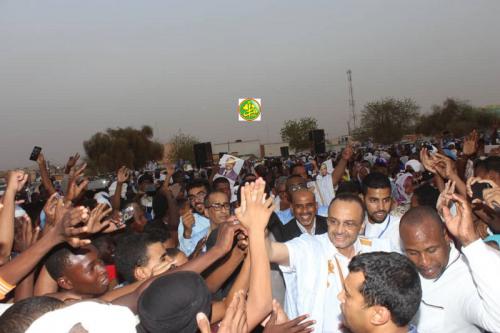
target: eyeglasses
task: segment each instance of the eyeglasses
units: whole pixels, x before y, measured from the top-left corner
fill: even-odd
[[[205,198],[206,194],[207,193],[203,191],[201,192],[196,193],[198,194],[193,195],[189,195],[188,198],[189,201],[194,201],[196,199],[203,201]]]
[[[290,191],[293,192],[303,189],[307,189],[307,186],[304,184],[293,184],[295,185],[290,185]]]
[[[230,203],[222,203],[224,204],[219,203],[216,203],[206,206],[208,208],[213,208],[217,211],[221,211],[222,209],[229,210],[230,208]]]

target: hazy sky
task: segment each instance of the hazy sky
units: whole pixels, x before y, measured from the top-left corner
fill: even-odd
[[[447,96],[465,99],[477,105],[500,104],[500,45],[498,35],[500,28],[500,1],[496,0],[372,0],[286,1],[256,0],[252,1],[86,0],[0,1],[0,169],[29,165],[28,156],[34,144],[42,146],[47,159],[61,162],[72,152],[83,151],[82,142],[96,132],[111,127],[151,125],[159,141],[165,141],[179,130],[196,136],[203,141],[221,142],[227,140],[260,138],[262,142],[278,141],[280,128],[284,120],[308,116],[314,116],[331,137],[345,134],[348,109],[347,68],[353,70],[354,92],[358,113],[366,102],[386,96],[415,98],[425,112],[434,104],[440,104]],[[237,121],[237,102],[239,97],[261,97],[263,105],[263,121],[259,123],[241,123]]]

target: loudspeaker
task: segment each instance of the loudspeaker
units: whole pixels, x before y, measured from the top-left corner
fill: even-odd
[[[208,167],[212,165],[213,163],[212,149],[211,142],[204,142],[206,143],[201,143],[193,145],[195,157],[195,162],[196,166],[198,169]]]
[[[321,154],[325,153],[326,149],[325,144],[325,134],[323,129],[317,129],[309,132],[309,137],[313,144],[312,148],[313,146],[312,152],[315,154]]]
[[[280,152],[282,157],[288,158],[289,156],[289,147],[287,146],[282,146],[284,147],[280,147]]]

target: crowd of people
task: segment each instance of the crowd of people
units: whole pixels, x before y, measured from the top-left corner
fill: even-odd
[[[111,175],[89,179],[78,155],[69,157],[62,180],[55,182],[41,153],[37,157],[39,179],[31,179],[21,170],[10,171],[0,199],[0,333],[92,332],[191,333],[301,332],[404,333],[500,332],[500,210],[500,155],[497,150],[485,151],[485,139],[475,131],[461,140],[443,140],[418,144],[360,147],[348,143],[342,151],[246,161],[238,174],[219,165],[195,170],[172,160],[151,170],[131,170],[124,166]]]

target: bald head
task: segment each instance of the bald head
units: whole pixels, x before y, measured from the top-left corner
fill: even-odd
[[[421,206],[410,209],[401,219],[400,224],[400,235],[403,248],[408,258],[414,263],[422,277],[429,279],[434,279],[440,276],[446,268],[449,259],[450,245],[450,241],[445,231],[445,227],[440,217],[432,207],[428,206]]]
[[[297,202],[297,201],[302,199],[302,198],[306,197],[314,202],[315,199],[314,194],[314,193],[306,188],[302,188],[300,189],[295,191],[291,193],[292,195],[292,203]]]
[[[316,215],[317,211],[317,205],[314,194],[310,191],[306,189],[298,189],[292,193],[292,211],[297,221],[309,231],[311,231],[313,226],[314,219]]]
[[[431,227],[436,228],[440,230],[444,233],[445,229],[444,225],[438,213],[433,207],[429,206],[419,206],[410,209],[405,213],[401,219],[400,224],[400,230],[405,227],[422,227],[425,223],[426,228]]]

